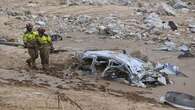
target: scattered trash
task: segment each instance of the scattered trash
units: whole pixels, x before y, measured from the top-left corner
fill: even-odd
[[[169,21],[168,24],[170,27],[172,31],[174,31],[178,29],[176,25],[173,21]]]
[[[194,58],[195,56],[189,51],[184,51],[186,52],[182,52],[178,57],[179,59],[184,58]]]
[[[178,57],[179,59],[184,58],[191,58],[195,57],[193,53],[192,55],[191,49],[186,45],[184,44],[180,45],[182,46],[176,47],[176,44],[174,42],[167,40],[169,41],[165,41],[163,45],[160,46],[160,48],[153,49],[153,51],[161,51],[176,52],[181,52],[180,56],[179,54]]]
[[[162,44],[160,48],[152,49],[155,51],[162,51],[175,52],[177,51],[176,44],[173,42],[169,40],[165,41],[163,45]]]
[[[164,97],[163,95],[160,99],[160,100],[162,103],[166,103],[170,105],[181,109],[190,110],[195,110],[195,97],[191,95],[179,92],[170,91],[166,93]]]
[[[179,75],[182,73],[179,71],[179,67],[176,66],[172,64],[167,63],[165,64],[157,64],[155,69],[161,71],[159,72],[164,73],[168,75]]]
[[[94,50],[89,50],[81,53],[77,54],[76,58],[77,57],[81,67],[79,68],[85,68],[85,70],[87,66],[88,70],[90,70],[92,74],[97,75],[97,67],[99,67],[100,66],[102,71],[101,76],[103,78],[110,79],[114,79],[123,78],[126,80],[128,80],[130,85],[140,87],[147,87],[161,85],[166,85],[170,83],[170,82],[167,76],[163,70],[165,67],[168,71],[169,70],[167,74],[174,74],[173,72],[179,73],[178,68],[179,67],[170,64],[166,64],[162,66],[164,67],[162,68],[155,69],[154,65],[151,63],[147,63],[139,59],[132,57],[131,57],[126,54],[118,52],[106,50],[102,50],[98,51]]]

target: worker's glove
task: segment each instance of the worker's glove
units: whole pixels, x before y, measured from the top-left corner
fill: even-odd
[[[24,48],[27,48],[27,43],[24,43]]]

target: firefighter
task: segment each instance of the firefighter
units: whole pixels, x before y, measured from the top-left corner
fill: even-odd
[[[30,57],[30,58],[26,60],[26,64],[27,63],[29,67],[36,68],[36,62],[35,62],[38,57],[38,48],[36,37],[38,34],[38,33],[33,31],[33,25],[29,23],[27,24],[26,25],[26,31],[23,36],[24,47],[28,49],[28,53]]]
[[[48,70],[49,68],[49,58],[50,50],[51,50],[53,49],[52,40],[50,36],[46,34],[45,33],[45,29],[43,28],[38,28],[37,32],[38,31],[37,41],[39,46],[39,47],[41,62],[43,70]]]

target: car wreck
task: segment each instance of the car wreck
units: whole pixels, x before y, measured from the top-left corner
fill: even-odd
[[[168,66],[162,66],[163,64],[159,67],[158,64],[154,64],[150,62],[145,62],[137,58],[132,57],[127,54],[126,55],[126,51],[121,52],[105,50],[87,50],[76,55],[79,60],[80,69],[87,68],[89,69],[91,74],[97,75],[97,69],[101,69],[100,76],[101,78],[112,79],[123,78],[128,81],[131,86],[144,87],[148,87],[160,85],[166,85],[170,83],[168,76],[168,74],[164,71],[160,71],[166,68]],[[174,72],[178,72],[176,71],[171,71]],[[174,70],[173,67],[172,70]]]

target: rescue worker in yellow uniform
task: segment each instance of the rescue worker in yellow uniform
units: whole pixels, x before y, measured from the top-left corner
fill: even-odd
[[[26,60],[26,64],[27,63],[29,67],[34,68],[36,68],[36,64],[35,63],[37,62],[35,62],[38,57],[38,48],[36,36],[38,35],[38,33],[33,31],[33,25],[29,23],[30,24],[26,24],[26,31],[23,36],[24,47],[28,49],[28,53],[30,57],[30,58]]]
[[[48,70],[49,68],[49,58],[50,50],[51,50],[53,49],[52,40],[50,36],[45,34],[45,30],[44,28],[40,28],[36,31],[38,31],[38,35],[37,40],[39,46],[40,54],[41,62],[43,70]]]

